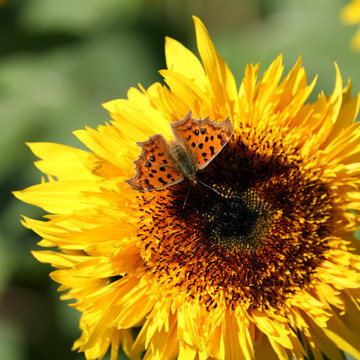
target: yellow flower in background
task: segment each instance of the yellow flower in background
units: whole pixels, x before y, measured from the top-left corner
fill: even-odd
[[[74,133],[89,148],[90,152],[52,143],[33,143],[28,145],[40,160],[35,164],[50,180],[15,193],[21,200],[43,208],[48,214],[45,222],[24,218],[24,224],[44,238],[39,244],[49,250],[33,252],[36,258],[57,268],[51,275],[66,293],[63,298],[76,300],[74,305],[82,314],[80,325],[83,334],[73,348],[84,352],[87,359],[102,358],[111,345],[111,359],[116,360],[119,346],[134,360],[145,350],[145,359],[295,359],[315,358],[343,359],[341,350],[360,359],[360,269],[359,244],[352,234],[359,226],[360,191],[360,131],[355,119],[359,110],[360,96],[352,97],[350,83],[344,87],[337,66],[334,92],[328,97],[321,92],[314,103],[306,102],[316,83],[307,84],[306,74],[299,61],[283,79],[282,58],[278,57],[260,78],[258,65],[248,65],[239,89],[227,65],[217,52],[202,22],[194,16],[198,49],[203,64],[188,50],[175,40],[166,38],[167,69],[161,72],[167,86],[156,83],[146,89],[129,89],[128,98],[111,101],[104,105],[111,115],[111,122],[94,130],[89,128]],[[197,172],[197,178],[215,189],[217,193],[199,185],[191,186],[185,208],[184,201],[190,187],[188,179],[160,191],[135,192],[125,181],[134,176],[134,162],[141,152],[137,144],[156,134],[163,134],[168,141],[172,138],[169,123],[184,118],[189,111],[198,119],[207,117],[219,123],[230,117],[234,129],[232,138],[205,170]]]
[[[356,24],[360,24],[360,0],[351,0],[351,2],[342,10],[340,15],[343,22],[350,25]],[[360,51],[360,27],[354,36],[351,41],[351,45],[354,50],[359,51]]]

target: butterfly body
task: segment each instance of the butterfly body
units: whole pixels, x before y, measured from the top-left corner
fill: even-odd
[[[142,192],[146,191],[157,190],[179,183],[187,177],[192,183],[196,184],[196,172],[205,168],[217,155],[227,143],[231,136],[233,129],[231,122],[229,118],[221,123],[216,123],[208,118],[202,119],[193,119],[190,111],[185,118],[170,124],[175,140],[171,141],[168,144],[165,139],[161,134],[153,135],[146,141],[137,143],[142,149],[139,159],[134,162],[136,166],[136,173],[134,177],[126,181],[133,189]]]
[[[196,164],[191,152],[187,147],[181,145],[174,141],[171,141],[169,145],[170,151],[171,156],[172,154],[173,160],[173,166],[186,177],[188,177],[194,184],[196,181]]]

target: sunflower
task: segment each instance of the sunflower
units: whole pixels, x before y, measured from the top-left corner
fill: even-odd
[[[329,97],[320,92],[315,102],[306,102],[316,82],[308,83],[300,60],[282,80],[283,67],[280,55],[259,78],[259,65],[248,64],[239,89],[225,61],[217,52],[202,22],[194,16],[198,49],[202,61],[175,40],[166,38],[167,69],[160,72],[167,86],[156,83],[146,89],[130,88],[127,99],[119,99],[103,104],[112,117],[111,122],[94,129],[79,130],[74,133],[91,151],[86,151],[51,143],[30,143],[30,148],[40,160],[35,164],[49,179],[15,194],[20,200],[42,207],[48,214],[45,222],[24,217],[23,224],[43,237],[38,245],[50,249],[34,252],[35,258],[56,268],[50,277],[61,284],[64,299],[75,299],[73,306],[83,313],[79,324],[83,335],[74,343],[74,349],[85,353],[87,359],[101,359],[111,346],[111,360],[116,360],[120,345],[131,358],[160,359],[343,359],[343,351],[360,360],[360,266],[359,245],[353,234],[359,224],[360,191],[360,140],[359,124],[355,122],[359,107],[360,96],[352,97],[350,81],[344,88],[337,66],[334,92]],[[160,190],[140,192],[132,189],[126,181],[134,176],[134,163],[141,151],[136,143],[145,141],[154,134],[162,134],[168,141],[172,137],[169,124],[184,118],[190,111],[195,119],[207,118],[222,124],[229,116],[234,129],[229,141],[209,165],[195,176],[217,192],[199,185],[190,186],[188,179]],[[185,207],[183,201],[189,191]]]
[[[354,24],[359,24],[360,22],[360,0],[351,0],[351,2],[343,8],[340,14],[340,16],[342,20],[345,24],[353,25]],[[358,30],[354,36],[351,41],[351,46],[354,50],[359,51],[360,51],[360,29],[358,29]]]

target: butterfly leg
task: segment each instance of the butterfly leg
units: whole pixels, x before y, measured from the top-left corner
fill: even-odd
[[[189,182],[189,188],[186,195],[183,205],[183,210],[185,208],[186,202],[191,189],[191,182]]]

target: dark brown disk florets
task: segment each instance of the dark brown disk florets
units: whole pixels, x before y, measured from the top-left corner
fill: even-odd
[[[198,179],[217,190],[218,193],[201,185],[192,186],[184,208],[184,200],[190,185],[188,181],[161,191],[145,194],[139,198],[139,208],[143,212],[139,237],[142,256],[149,271],[153,272],[160,283],[174,286],[191,296],[202,300],[207,307],[216,306],[217,294],[223,293],[229,306],[233,306],[237,303],[254,307],[278,306],[292,293],[306,286],[317,267],[323,261],[328,245],[328,238],[334,221],[331,192],[320,178],[321,174],[304,168],[295,148],[284,150],[280,142],[269,141],[265,136],[244,132],[236,135],[205,170],[197,173]]]

